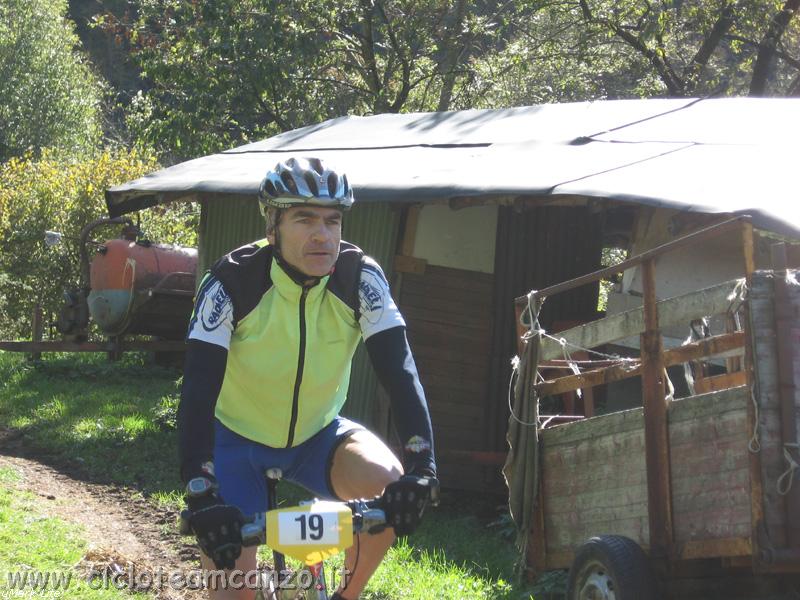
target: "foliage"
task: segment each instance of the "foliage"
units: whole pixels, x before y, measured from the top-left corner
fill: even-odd
[[[777,0],[650,2],[646,0],[530,0],[500,3],[471,0],[338,0],[333,4],[315,0],[221,0],[215,3],[175,0],[138,0],[136,14],[117,18],[110,10],[96,21],[129,44],[151,88],[138,94],[130,105],[128,124],[141,141],[164,148],[169,161],[200,155],[343,115],[485,107],[496,108],[525,104],[616,98],[748,93],[756,60],[766,39],[775,43],[773,61],[764,60],[769,93],[780,95],[800,89],[799,62],[792,54],[800,36],[798,21],[790,16],[772,27],[773,16],[785,14]]]
[[[212,4],[177,0],[140,0],[137,18],[117,18],[111,11],[97,18],[98,24],[128,39],[152,89],[137,95],[131,104],[129,125],[138,138],[168,149],[168,160],[192,157],[342,115],[445,109],[457,105],[459,94],[473,67],[472,58],[510,38],[514,28],[533,10],[536,3],[528,0],[499,5],[474,1],[390,0],[376,2],[341,0],[332,5],[321,0],[221,0]]]
[[[81,229],[91,221],[106,214],[103,192],[108,187],[137,177],[156,168],[157,164],[152,156],[122,150],[102,152],[81,160],[66,158],[57,153],[45,150],[39,159],[30,154],[15,158],[0,166],[0,335],[4,338],[29,338],[32,309],[38,303],[44,308],[45,314],[55,312],[60,305],[63,289],[79,284],[79,250],[78,237]],[[186,216],[187,205],[176,204],[158,207],[141,213],[141,227],[153,241],[194,246],[197,215]],[[48,248],[44,242],[46,229],[64,234],[64,243]],[[97,236],[114,237],[116,232],[108,228],[98,230]]]
[[[101,133],[100,113],[103,90],[100,82],[83,56],[74,49],[79,44],[72,25],[66,18],[66,0],[4,0],[0,5],[0,136],[0,162],[34,148],[55,147],[76,153],[96,147]]]
[[[519,31],[516,40],[493,53],[486,53],[478,58],[477,74],[466,97],[469,103],[490,107],[549,102],[664,96],[744,95],[749,92],[754,73],[754,62],[772,14],[781,14],[781,2],[745,0],[739,2],[690,0],[678,2],[653,3],[646,0],[567,0],[544,7]],[[788,23],[778,43],[777,59],[771,64],[769,86],[771,95],[790,95],[800,88],[800,61],[791,55],[800,40],[800,23],[796,20]]]

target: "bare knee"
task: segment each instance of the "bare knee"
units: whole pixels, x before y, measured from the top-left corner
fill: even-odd
[[[346,499],[375,496],[381,494],[386,485],[398,479],[404,472],[398,459],[380,438],[368,431],[363,430],[354,433],[336,449],[331,464],[330,477],[334,492],[339,498]]]

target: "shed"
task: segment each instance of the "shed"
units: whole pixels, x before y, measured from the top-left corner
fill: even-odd
[[[458,487],[496,491],[506,443],[510,363],[515,352],[514,297],[599,268],[604,247],[641,251],[710,223],[747,213],[760,233],[800,239],[800,207],[793,145],[800,136],[800,99],[730,98],[623,100],[533,106],[505,109],[342,117],[170,167],[106,191],[108,211],[114,217],[169,201],[200,201],[200,272],[229,249],[264,236],[255,198],[263,173],[278,161],[292,155],[317,155],[347,172],[358,202],[345,221],[344,238],[361,246],[383,265],[408,324],[410,339],[431,409],[443,483]],[[733,258],[728,251],[732,239],[722,239],[698,253],[675,258],[659,283],[658,296],[671,297],[700,278],[710,283],[725,280]],[[356,355],[346,413],[389,436],[391,416],[362,347]],[[553,331],[598,318],[598,288],[583,287],[544,307],[541,325]],[[627,272],[609,300],[609,311],[623,310],[638,302],[636,272]],[[762,237],[759,254],[766,263],[769,243]]]

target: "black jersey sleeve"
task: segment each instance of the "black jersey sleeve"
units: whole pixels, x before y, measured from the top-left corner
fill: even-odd
[[[403,461],[406,472],[411,474],[436,476],[436,469],[431,421],[425,396],[406,335],[406,327],[398,326],[371,335],[365,342],[371,361],[380,382],[388,394],[397,432],[403,445]]]
[[[185,482],[201,473],[201,465],[213,460],[214,434],[214,411],[217,399],[223,383],[227,360],[227,349],[213,343],[192,339],[187,342],[187,348],[180,402],[177,415],[181,477]]]

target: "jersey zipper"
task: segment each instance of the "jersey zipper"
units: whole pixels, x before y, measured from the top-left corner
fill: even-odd
[[[299,317],[300,337],[298,363],[294,388],[291,418],[289,427],[288,438],[286,446],[288,448],[292,446],[295,434],[296,425],[298,420],[300,387],[302,382],[305,358],[306,334],[306,327],[305,308],[307,295],[310,288],[303,286],[299,306]]]

